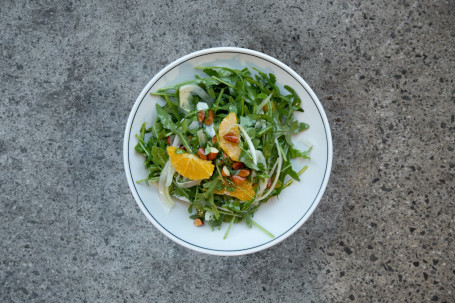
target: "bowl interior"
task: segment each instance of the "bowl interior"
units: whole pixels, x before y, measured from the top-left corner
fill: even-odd
[[[236,255],[254,252],[274,245],[293,233],[310,216],[320,199],[327,183],[331,162],[331,143],[330,130],[323,110],[317,98],[306,83],[296,74],[279,61],[259,53],[241,49],[213,49],[187,56],[171,64],[164,69],[146,86],[133,107],[125,134],[125,167],[128,179],[133,195],[144,213],[155,226],[167,236],[178,243],[191,249],[206,253],[222,255]],[[176,200],[176,205],[168,214],[161,205],[156,185],[147,186],[144,182],[136,185],[136,181],[147,177],[147,172],[143,164],[144,158],[133,149],[138,142],[135,137],[144,121],[149,126],[155,118],[155,103],[163,104],[161,98],[148,94],[164,86],[194,79],[195,75],[205,76],[202,71],[196,70],[194,66],[224,66],[239,69],[255,67],[265,72],[275,74],[279,88],[285,92],[283,85],[287,84],[296,90],[302,101],[303,113],[296,113],[297,120],[310,124],[309,129],[293,137],[294,144],[302,149],[312,146],[311,160],[296,160],[293,165],[296,172],[308,164],[308,169],[301,177],[301,182],[295,182],[280,194],[278,199],[274,198],[263,204],[255,214],[253,220],[259,224],[274,235],[273,239],[256,227],[248,228],[244,222],[233,225],[227,238],[223,240],[228,224],[212,231],[208,225],[196,228],[189,216],[187,203]]]

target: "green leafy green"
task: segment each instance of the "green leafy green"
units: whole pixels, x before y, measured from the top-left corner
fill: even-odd
[[[177,147],[175,154],[191,154],[207,158],[213,148],[220,151],[212,161],[216,168],[212,176],[189,187],[177,180],[178,173],[173,176],[172,184],[168,188],[171,196],[188,199],[189,203],[188,210],[192,219],[201,219],[213,230],[219,229],[222,224],[230,224],[225,236],[227,236],[233,224],[243,221],[250,227],[257,227],[273,238],[270,233],[252,219],[255,212],[271,197],[278,195],[295,181],[299,181],[302,174],[308,166],[297,172],[292,168],[291,160],[297,158],[310,159],[311,146],[307,151],[299,151],[292,142],[292,136],[308,129],[308,124],[297,121],[293,116],[296,111],[303,112],[302,102],[296,91],[288,85],[282,85],[275,75],[253,68],[234,69],[225,67],[216,66],[212,67],[195,67],[206,74],[205,78],[197,75],[194,79],[162,88],[150,94],[162,98],[164,105],[156,104],[156,119],[148,129],[144,123],[136,136],[137,140],[136,151],[144,155],[144,165],[149,175],[144,179],[135,182],[141,183],[158,182],[165,166],[169,159],[166,148],[175,142],[171,139],[177,136],[181,145]],[[226,156],[219,144],[218,128],[221,122],[229,113],[235,113],[240,124],[250,138],[255,149],[261,152],[265,159],[254,162],[249,146],[244,139],[239,145],[241,149],[239,161],[245,166],[241,169],[248,171],[247,181],[254,185],[257,197],[244,202],[232,196],[238,189],[231,176],[239,174],[240,170],[233,167],[235,161]],[[214,101],[203,110],[204,115],[203,122],[200,122],[200,111],[195,108],[199,103],[205,103],[200,95],[193,95],[190,100],[195,109],[189,112],[182,111],[179,107],[180,101],[179,88],[189,84],[195,84],[204,90]],[[261,200],[262,194],[258,192],[260,182],[267,182],[271,178],[277,182],[273,190],[269,190],[270,195]],[[213,125],[205,126],[205,120],[210,110],[213,114]],[[198,136],[202,132],[206,138],[202,147]],[[278,172],[272,170],[280,160],[282,169]],[[270,95],[270,99],[259,109],[259,105]],[[225,166],[230,176],[226,176],[222,171]],[[201,147],[204,151],[196,153]]]
[[[152,156],[153,162],[157,164],[162,168],[163,168],[166,163],[167,162],[169,157],[166,151],[156,146],[153,146],[152,149]]]

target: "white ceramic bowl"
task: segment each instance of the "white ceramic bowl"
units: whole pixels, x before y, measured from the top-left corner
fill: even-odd
[[[160,71],[144,88],[135,102],[128,119],[124,137],[124,166],[129,186],[136,201],[142,211],[155,227],[170,239],[183,246],[199,252],[216,255],[240,255],[257,252],[277,244],[295,232],[310,216],[317,206],[325,190],[330,174],[332,159],[332,142],[330,129],[323,107],[310,87],[296,72],[278,60],[259,52],[242,48],[223,47],[202,50],[187,55],[173,62]],[[195,74],[204,75],[202,71],[194,69],[195,66],[225,66],[238,69],[246,67],[255,67],[265,72],[275,74],[281,90],[285,84],[291,86],[300,96],[305,113],[296,113],[297,119],[310,125],[309,129],[292,138],[296,146],[313,145],[311,160],[298,160],[293,163],[296,172],[306,164],[309,168],[302,174],[300,182],[295,182],[281,193],[278,199],[274,198],[261,206],[254,216],[254,220],[274,235],[273,239],[257,228],[248,228],[244,222],[233,225],[226,239],[222,239],[229,224],[225,224],[218,230],[211,231],[209,226],[194,227],[185,203],[176,201],[176,206],[167,214],[159,200],[158,189],[154,186],[148,186],[142,183],[136,185],[136,181],[147,177],[147,171],[144,167],[144,157],[135,151],[134,147],[138,143],[135,137],[144,121],[149,126],[155,118],[155,103],[162,103],[161,98],[148,94],[165,86],[193,79]]]

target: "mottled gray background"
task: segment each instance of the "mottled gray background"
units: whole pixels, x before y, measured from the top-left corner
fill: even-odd
[[[2,1],[0,5],[0,240],[0,302],[386,302],[455,302],[454,188],[455,108],[455,1],[449,1],[216,1]],[[295,69],[313,88],[326,110],[333,131],[334,153],[332,176],[320,205],[309,221],[291,237],[271,249],[242,257],[218,257],[199,254],[178,246],[159,233],[140,211],[129,190],[123,170],[122,145],[124,127],[134,100],[151,77],[170,62],[193,51],[216,46],[237,46],[257,50],[275,57]]]

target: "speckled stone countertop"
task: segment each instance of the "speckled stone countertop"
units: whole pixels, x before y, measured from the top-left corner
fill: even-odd
[[[2,1],[0,8],[0,240],[0,302],[392,302],[455,302],[455,247],[454,242],[455,210],[455,52],[455,5],[453,1],[187,1]],[[193,51],[216,46],[238,46],[260,51],[277,58],[296,70],[311,86],[325,108],[332,128],[334,147],[333,169],[327,190],[318,208],[307,223],[293,235],[273,248],[255,254],[239,257],[216,257],[193,252],[170,241],[149,223],[136,204],[129,190],[123,170],[122,145],[124,127],[134,100],[153,75],[170,62]]]

